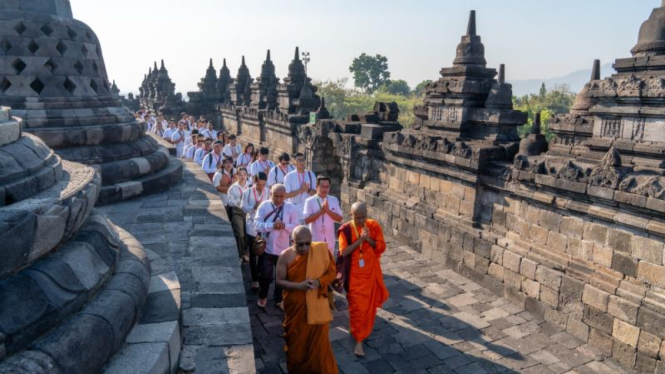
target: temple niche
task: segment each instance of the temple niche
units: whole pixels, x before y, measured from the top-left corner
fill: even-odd
[[[2,65],[2,89],[0,93],[0,105],[11,107],[14,115],[24,120],[23,130],[39,137],[63,159],[98,167],[101,171],[103,185],[99,202],[106,203],[125,199],[147,192],[163,190],[179,180],[182,170],[181,162],[169,158],[168,152],[149,137],[145,136],[146,125],[134,119],[132,112],[124,108],[109,82],[99,40],[93,31],[85,24],[72,18],[69,1],[51,0],[36,2],[5,2],[0,6],[0,16],[5,27],[0,32],[0,37],[3,41]]]

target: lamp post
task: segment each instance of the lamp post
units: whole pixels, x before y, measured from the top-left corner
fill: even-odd
[[[307,74],[307,68],[308,64],[310,61],[310,53],[307,51],[305,51],[301,53],[305,69],[305,73]]]

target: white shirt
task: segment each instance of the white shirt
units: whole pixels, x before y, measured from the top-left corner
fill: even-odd
[[[185,131],[181,130],[178,130],[173,132],[170,140],[174,143],[175,143],[176,149],[176,156],[177,158],[181,158],[183,153],[184,147],[184,140],[187,135],[188,135]]]
[[[270,171],[268,177],[267,184],[268,188],[275,184],[280,183],[284,183],[284,179],[286,175],[290,172],[295,170],[295,167],[292,165],[288,165],[285,172],[279,167],[282,166],[278,164],[273,167]]]
[[[246,167],[248,170],[250,165],[252,156],[250,154],[244,153],[238,157],[236,164],[236,167]],[[249,169],[248,172],[249,174]]]
[[[215,188],[219,187],[223,176],[225,174],[229,175],[225,171],[220,169],[214,174],[212,183]],[[228,195],[227,193],[223,193],[218,191],[218,193],[219,193],[224,206],[228,206]],[[231,219],[231,216],[227,218]]]
[[[195,155],[196,151],[198,151],[199,147],[198,149],[195,145],[191,145],[187,147],[183,153],[183,158],[189,159],[193,159]]]
[[[249,190],[250,186],[248,182],[246,181],[244,186],[240,185],[239,181],[232,184],[228,192],[228,205],[233,207],[242,208],[243,196],[245,191]]]
[[[203,161],[203,159],[206,155],[207,153],[206,149],[202,147],[195,151],[194,161],[199,165],[201,165]]]
[[[269,192],[267,187],[265,187],[261,193],[256,192],[256,188],[250,188],[246,190],[243,194],[242,201],[242,207],[243,211],[247,213],[246,218],[246,231],[248,235],[255,236],[257,235],[254,225],[254,217],[257,211],[253,209],[257,202],[261,203],[269,198]]]
[[[228,144],[224,146],[223,150],[223,154],[230,157],[233,157],[234,161],[237,159],[242,152],[242,150],[239,144],[235,144],[235,151],[236,155],[234,157],[233,153],[234,147],[233,147],[229,144]]]
[[[287,201],[296,206],[300,214],[301,219],[304,219],[304,213],[305,202],[310,196],[308,192],[311,190],[315,189],[316,181],[316,175],[311,171],[306,170],[302,173],[299,173],[296,169],[286,175],[284,179],[284,183],[287,193],[299,190],[303,184],[308,183],[309,187],[308,191],[302,192],[295,196],[287,199]]]
[[[191,136],[188,136],[184,143],[185,147],[187,147],[193,145],[194,141]],[[191,130],[189,132],[191,135]]]
[[[217,138],[217,131],[215,130],[204,129],[202,133],[207,138],[211,138],[214,140],[218,139]]]
[[[334,250],[336,237],[335,228],[335,221],[326,213],[308,225],[312,234],[312,240],[316,242],[326,242],[330,251],[334,256]],[[342,216],[342,211],[337,198],[333,196],[328,195],[325,199],[321,199],[318,195],[313,195],[306,199],[304,207],[304,218],[319,212],[324,201],[327,200],[329,208],[331,211]]]
[[[269,160],[264,161],[256,160],[250,165],[249,172],[251,176],[255,176],[256,175],[260,172],[265,172],[265,169],[269,169],[268,173],[265,174],[269,174],[271,169],[275,166],[273,162]]]
[[[203,171],[208,174],[217,172],[218,167],[221,163],[223,155],[221,154],[217,154],[213,151],[204,157],[202,164]]]
[[[170,141],[173,134],[176,130],[171,128],[167,128],[162,135],[163,139],[169,140]]]
[[[271,254],[275,255],[279,255],[286,249],[290,247],[290,237],[292,232],[299,224],[299,215],[295,206],[287,202],[284,202],[282,211],[278,218],[285,224],[285,228],[280,230],[274,230],[275,213],[266,219],[269,213],[273,211],[275,207],[271,201],[264,201],[260,206],[254,218],[255,224],[255,230],[259,233],[266,234],[266,251]]]

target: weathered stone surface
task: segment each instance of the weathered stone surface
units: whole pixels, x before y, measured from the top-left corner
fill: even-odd
[[[604,312],[607,311],[609,300],[609,293],[603,291],[588,284],[584,288],[582,298],[582,302]]]

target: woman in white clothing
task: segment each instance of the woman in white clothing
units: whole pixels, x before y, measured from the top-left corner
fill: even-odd
[[[253,177],[254,181],[253,186],[244,192],[242,202],[242,208],[246,215],[246,243],[249,253],[249,258],[251,278],[252,283],[251,288],[255,290],[259,289],[258,262],[258,258],[254,252],[253,247],[257,234],[254,225],[254,217],[259,206],[263,202],[269,199],[270,194],[266,186],[267,178],[266,173],[259,171]]]
[[[248,143],[245,147],[244,149],[244,153],[239,156],[236,163],[236,167],[238,168],[243,167],[247,169],[248,169],[251,163],[253,162],[254,158],[254,146],[252,143]]]
[[[228,204],[228,193],[231,185],[237,181],[237,177],[234,173],[233,168],[233,160],[230,158],[224,158],[213,178],[213,184],[218,192],[220,192],[220,197],[226,209],[227,215],[231,220],[232,214],[231,210]]]
[[[229,216],[238,248],[239,257],[245,262],[249,262],[250,260],[246,244],[246,233],[245,218],[246,214],[242,208],[243,194],[250,186],[247,180],[247,170],[243,167],[239,167],[236,172],[237,180],[234,184],[232,184],[228,192],[228,205],[231,209],[231,216]]]

